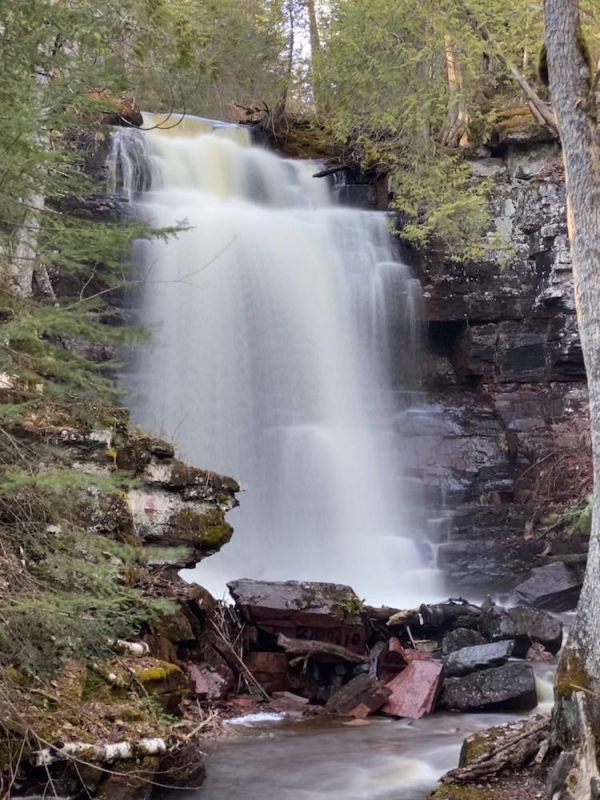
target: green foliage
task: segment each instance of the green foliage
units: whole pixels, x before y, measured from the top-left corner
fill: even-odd
[[[459,157],[441,152],[437,147],[428,159],[413,162],[412,168],[395,169],[392,175],[391,187],[395,198],[391,206],[403,214],[407,221],[402,230],[403,237],[415,245],[422,247],[431,243],[438,243],[451,258],[476,258],[483,253],[482,234],[488,221],[487,196],[490,186],[488,181],[474,181],[468,164]]]
[[[558,527],[574,534],[581,534],[589,536],[591,532],[593,508],[593,496],[591,493],[583,502],[569,508],[563,512],[551,514],[544,518],[543,522],[545,530],[554,529]]]
[[[535,57],[541,41],[541,11],[524,0],[509,4],[496,0],[427,0],[416,4],[408,0],[334,0],[320,65],[322,91],[326,91],[326,122],[339,144],[356,146],[363,164],[390,173],[395,206],[407,221],[402,234],[410,241],[421,246],[431,241],[444,246],[451,257],[477,257],[483,245],[482,235],[487,219],[485,200],[488,184],[473,180],[459,150],[486,140],[494,123],[494,107],[512,105],[521,95],[510,69],[516,63],[528,80],[535,82]]]

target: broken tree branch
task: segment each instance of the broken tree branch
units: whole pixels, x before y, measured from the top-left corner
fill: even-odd
[[[349,663],[363,664],[368,662],[367,656],[354,653],[341,646],[324,642],[309,640],[302,640],[293,638],[289,638],[280,633],[277,638],[278,645],[289,655],[309,657],[327,655]]]

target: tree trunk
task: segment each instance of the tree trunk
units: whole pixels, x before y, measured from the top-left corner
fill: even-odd
[[[600,494],[598,490],[600,477],[600,151],[589,69],[579,43],[580,35],[579,0],[544,0],[547,53],[551,95],[562,142],[568,200],[568,223],[573,265],[578,319],[589,389],[595,489],[591,538],[586,574],[574,624],[559,666],[556,688],[555,728],[562,747],[579,747],[579,755],[586,748],[575,721],[584,714],[590,717],[592,735],[600,733]],[[583,786],[585,770],[579,769],[579,787],[574,797],[593,797],[590,780]]]
[[[469,146],[468,131],[470,120],[464,90],[464,77],[454,44],[450,36],[446,35],[445,40],[445,47],[449,98],[448,103],[448,115],[440,136],[442,144],[447,147],[454,148]]]
[[[320,69],[321,41],[318,26],[316,7],[316,0],[307,0],[307,7],[309,23],[310,46],[311,52],[311,81],[315,107],[318,115],[324,112],[324,101],[322,87],[320,81]]]

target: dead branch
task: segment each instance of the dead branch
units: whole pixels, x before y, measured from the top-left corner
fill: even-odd
[[[309,640],[303,640],[287,637],[283,634],[279,634],[277,638],[278,646],[282,648],[287,654],[297,656],[309,657],[327,655],[348,663],[364,664],[369,662],[367,656],[354,653],[341,646],[324,642]]]

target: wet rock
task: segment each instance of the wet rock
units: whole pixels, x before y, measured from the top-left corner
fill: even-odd
[[[272,697],[271,708],[279,713],[294,712],[304,713],[309,707],[311,708],[309,699],[287,691],[272,692]]]
[[[465,628],[458,628],[445,635],[442,641],[442,655],[446,656],[453,652],[467,647],[471,647],[486,643],[486,639],[478,631]]]
[[[553,659],[553,654],[546,650],[542,644],[538,643],[533,643],[525,655],[525,660],[530,663],[550,663]]]
[[[507,610],[513,622],[516,642],[514,652],[514,656],[525,656],[533,643],[538,643],[552,654],[556,654],[561,648],[563,636],[562,624],[552,616],[537,609],[527,606],[518,606]]]
[[[504,640],[511,640],[515,638],[515,629],[513,620],[505,608],[494,606],[483,614],[479,624],[479,629],[486,640],[493,642]]]
[[[444,669],[446,677],[461,677],[480,670],[501,666],[507,662],[513,652],[514,641],[507,640],[463,648],[450,653],[444,660]]]
[[[569,567],[560,561],[542,567],[534,568],[530,578],[515,588],[514,595],[517,600],[528,605],[541,609],[558,612],[573,610],[577,604],[582,585],[582,580],[578,570]]]
[[[448,678],[445,682],[439,704],[442,709],[458,711],[501,710],[510,711],[529,711],[537,706],[537,697],[534,674],[531,668],[526,663],[518,662],[506,664],[500,667],[488,669],[461,678]]]
[[[227,695],[229,689],[227,680],[220,675],[218,671],[206,665],[199,665],[193,664],[189,666],[188,671],[190,682],[190,689],[193,694],[205,700],[212,701],[224,699]]]
[[[238,580],[227,585],[244,618],[263,631],[274,634],[282,633],[289,638],[320,641],[344,647],[356,653],[365,653],[366,633],[361,613],[362,607],[359,599],[352,589],[347,586],[326,583],[313,583],[292,581],[284,582],[263,582],[248,580]]]
[[[343,687],[332,694],[325,706],[325,711],[334,715],[358,718],[365,718],[381,708],[389,698],[391,693],[390,689],[375,679],[366,674],[362,674],[355,677]]]
[[[386,685],[391,692],[389,700],[382,708],[383,713],[393,716],[419,719],[433,710],[441,686],[443,670],[442,666],[431,661],[414,661],[399,675]]]
[[[286,691],[291,688],[288,671],[288,664],[286,656],[282,653],[266,652],[253,652],[248,654],[245,659],[245,663],[254,677],[267,693],[279,691]]]

